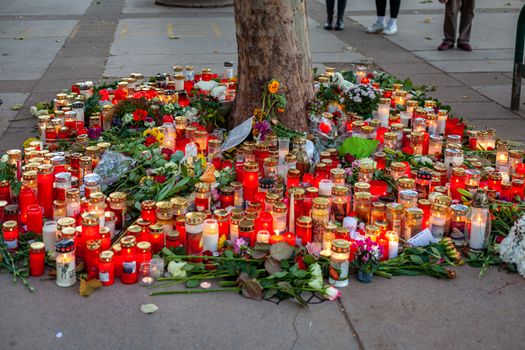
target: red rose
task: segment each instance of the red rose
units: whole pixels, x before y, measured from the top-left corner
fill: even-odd
[[[171,159],[170,158],[173,154],[174,153],[172,149],[167,148],[163,148],[162,147],[161,154],[165,156],[163,157],[167,160]]]
[[[125,90],[120,88],[116,90],[115,89],[114,96],[114,100],[119,101],[127,99],[127,94]]]
[[[154,136],[150,135],[148,135],[145,140],[144,143],[144,145],[148,147],[158,142],[156,138]]]
[[[134,121],[141,121],[145,120],[148,115],[147,111],[139,109],[133,112],[133,115]]]
[[[374,78],[374,74],[372,73],[368,73],[367,76],[367,78],[371,79]]]
[[[78,86],[75,84],[76,85],[72,85],[70,91],[71,89],[71,92],[75,93],[80,94],[80,90]]]
[[[161,184],[165,182],[166,181],[166,177],[162,175],[156,175],[154,178],[157,183],[161,183]]]
[[[98,91],[98,93],[100,97],[100,101],[108,101],[109,99],[109,94],[108,90],[104,89],[102,89]]]
[[[296,262],[300,270],[306,270],[306,266],[304,262],[304,257],[302,255],[298,255],[296,258]]]
[[[325,134],[329,134],[331,132],[332,128],[330,124],[326,123],[320,123],[319,125],[319,129],[321,133]]]

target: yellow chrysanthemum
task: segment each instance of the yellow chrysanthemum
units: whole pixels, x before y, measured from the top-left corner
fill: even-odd
[[[32,137],[27,139],[26,139],[23,144],[24,149],[25,148],[29,147],[30,143],[34,141],[39,141],[39,139]]]
[[[271,94],[275,94],[278,91],[279,87],[279,82],[276,80],[272,80],[268,85],[268,90]]]

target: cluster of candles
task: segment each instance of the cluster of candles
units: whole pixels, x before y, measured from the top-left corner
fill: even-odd
[[[85,262],[88,276],[99,278],[103,285],[112,285],[116,277],[126,284],[141,283],[149,285],[164,267],[151,256],[164,248],[184,247],[188,255],[202,256],[204,252],[218,252],[224,241],[241,238],[252,248],[256,242],[271,244],[285,242],[293,246],[319,245],[322,254],[338,265],[353,259],[358,239],[368,236],[382,248],[382,260],[396,258],[400,239],[409,240],[427,227],[436,239],[450,235],[458,246],[467,244],[473,249],[484,249],[490,228],[488,202],[495,199],[511,201],[517,196],[524,198],[525,167],[521,151],[509,149],[509,144],[497,142],[492,131],[469,132],[470,148],[496,149],[496,167],[486,167],[476,158],[463,159],[463,126],[448,119],[448,111],[435,111],[435,101],[426,101],[423,108],[395,83],[393,91],[381,91],[383,97],[374,118],[365,122],[358,116],[348,116],[348,135],[379,140],[380,146],[373,156],[375,164],[360,162],[357,181],[353,186],[347,183],[347,173],[342,167],[336,149],[325,149],[315,163],[308,155],[305,137],[280,138],[270,133],[261,141],[246,141],[241,145],[231,166],[236,169],[236,181],[218,188],[219,201],[212,201],[212,183],[197,182],[193,195],[159,202],[148,200],[141,202],[141,216],[129,226],[126,220],[128,202],[126,193],[116,192],[106,195],[101,192],[100,177],[92,171],[111,144],[103,141],[89,147],[87,136],[83,133],[84,109],[79,103],[92,93],[92,83],[79,83],[80,94],[56,95],[54,116],[41,116],[38,121],[47,144],[55,141],[56,135],[48,135],[47,130],[76,129],[76,143],[85,149],[83,153],[49,152],[40,141],[31,142],[24,150],[8,150],[8,162],[22,185],[18,198],[12,195],[9,181],[0,181],[0,218],[3,240],[10,250],[17,251],[19,237],[26,230],[43,236],[42,241],[30,244],[30,274],[36,276],[44,274],[45,251],[55,251],[58,286],[71,286],[76,282],[75,263],[79,258]],[[162,147],[187,152],[194,147],[214,164],[224,163],[220,151],[223,138],[197,127],[185,118],[166,116],[162,128],[165,136]],[[142,75],[137,73],[121,81],[118,89],[136,93],[154,90],[157,97],[170,96],[172,76],[158,75],[154,84],[142,84]],[[212,79],[215,75],[205,68],[198,77],[191,67],[175,67],[174,82],[178,100],[190,91],[195,81]],[[434,161],[433,168],[412,169],[408,163],[388,162],[385,150],[409,150],[415,155],[427,155]],[[373,179],[375,169],[381,169],[395,181],[398,195],[395,199],[385,182]],[[470,207],[453,203],[461,198],[460,188],[475,194]],[[89,116],[89,120],[103,125],[109,108],[104,108],[102,113]],[[226,84],[235,84],[229,62],[223,79]],[[360,83],[372,83],[358,70]],[[365,224],[364,230],[358,229],[359,221]]]
[[[196,73],[193,66],[173,66],[173,74],[161,73],[156,75],[154,81],[146,81],[142,73],[131,73],[129,77],[122,78],[117,85],[117,89],[108,91],[108,99],[115,102],[115,97],[119,100],[139,97],[149,99],[157,98],[164,103],[175,103],[182,107],[188,107],[196,84],[200,81],[207,81],[221,79],[218,85],[226,88],[223,94],[218,97],[219,101],[233,101],[235,97],[236,85],[234,74],[233,62],[224,62],[224,73],[220,76],[208,68],[203,68],[200,73]],[[87,142],[89,128],[97,130],[107,130],[111,128],[111,118],[105,117],[114,105],[109,102],[102,106],[102,111],[93,113],[89,116],[84,116],[85,101],[94,94],[93,85],[91,81],[76,83],[74,91],[67,93],[58,93],[54,99],[54,113],[38,116],[38,125],[40,132],[40,139],[47,144],[51,144],[61,140],[68,140],[75,136],[79,136]],[[206,94],[210,92],[203,90],[199,90],[199,94]],[[177,120],[178,125],[185,122]],[[163,130],[166,135],[168,130]],[[184,150],[184,143],[181,149]]]

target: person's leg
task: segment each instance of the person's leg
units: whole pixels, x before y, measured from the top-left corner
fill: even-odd
[[[472,21],[474,17],[475,0],[462,0],[460,11],[461,14],[460,21],[458,40],[458,47],[462,44],[469,44],[472,24]]]
[[[367,32],[370,33],[377,33],[382,32],[385,26],[385,17],[387,0],[375,0],[377,17],[376,22],[367,28]]]
[[[400,0],[390,0],[390,18],[383,32],[383,34],[390,35],[397,33],[397,17],[399,12],[400,6]]]
[[[327,21],[323,29],[330,30],[332,29],[333,18],[334,12],[335,0],[326,0],[327,17]]]
[[[338,0],[337,7],[337,20],[335,28],[335,30],[343,30],[344,28],[343,20],[344,16],[345,9],[347,0]]]
[[[457,21],[457,17],[459,10],[461,0],[449,0],[446,5],[444,19],[444,25],[443,27],[444,35],[443,43],[440,47],[444,44],[448,45],[450,48],[454,46],[456,37]]]

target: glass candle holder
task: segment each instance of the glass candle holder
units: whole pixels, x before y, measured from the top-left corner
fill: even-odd
[[[195,207],[197,211],[202,211],[209,210],[211,205],[211,188],[209,183],[203,182],[198,182],[195,186]]]
[[[388,203],[386,206],[386,211],[387,217],[386,215],[388,226],[388,230],[396,232],[399,235],[402,231],[402,223],[404,212],[404,205],[397,203]]]
[[[244,165],[243,188],[242,187],[244,200],[249,201],[253,201],[258,190],[259,167],[258,163],[254,162],[246,162]]]
[[[448,219],[449,209],[447,206],[436,203],[431,204],[431,215],[429,223],[429,227],[431,231],[434,238],[438,239],[442,239],[445,233],[446,225]]]
[[[488,198],[486,194],[483,190],[478,190],[474,196],[472,201],[470,219],[468,243],[469,247],[476,250],[484,249],[486,246],[488,234],[490,233],[490,215],[488,207]]]
[[[346,174],[344,170],[340,168],[334,168],[329,171],[330,175],[330,179],[334,185],[345,185],[346,181]]]
[[[157,223],[149,226],[148,229],[148,233],[145,238],[151,245],[151,249],[154,255],[155,254],[162,250],[165,245],[165,239],[166,233],[164,225],[158,222]],[[171,229],[168,231],[171,232]]]
[[[468,208],[466,205],[456,204],[451,206],[450,232],[450,236],[456,246],[463,246],[466,241],[468,217],[467,218]]]
[[[29,251],[29,269],[30,275],[36,277],[44,275],[45,265],[45,246],[43,242],[34,242],[30,244]]]
[[[300,241],[300,244],[305,245],[313,240],[312,239],[312,232],[313,222],[311,217],[309,216],[302,216],[297,218],[296,223],[296,231],[297,237]]]
[[[156,203],[156,223],[162,226],[165,234],[173,229],[173,211],[172,207],[171,202],[167,201],[161,201]]]
[[[203,223],[203,251],[216,252],[218,250],[219,232],[219,227],[218,223],[216,219],[206,219]]]
[[[151,200],[146,200],[141,202],[141,217],[152,224],[156,223],[156,205],[155,201]]]
[[[374,226],[377,222],[381,222],[386,221],[386,207],[385,203],[378,201],[374,202],[373,202],[371,207],[370,222]]]
[[[355,193],[354,197],[355,209],[356,215],[358,219],[365,223],[369,223],[370,219],[370,215],[372,195],[368,192],[359,192]]]
[[[54,178],[52,166],[49,164],[43,164],[38,167],[37,179],[38,195],[38,201],[39,205],[43,207],[44,212],[44,216],[49,219],[53,217],[53,180]]]
[[[405,217],[402,236],[405,241],[416,235],[421,231],[422,227],[423,214],[423,210],[416,208],[411,207],[405,209]]]
[[[346,240],[342,239],[336,239],[332,241],[331,250],[329,272],[329,283],[337,287],[344,287],[348,285],[349,258],[350,256],[350,242]]]
[[[286,230],[287,226],[287,210],[286,205],[282,202],[275,202],[272,209],[273,221],[273,229],[274,231],[280,233],[278,234],[282,234],[287,231]]]
[[[127,194],[123,192],[114,192],[109,195],[109,205],[110,209],[115,215],[115,220],[116,218],[115,225],[117,230],[122,229],[126,224],[127,199]]]
[[[312,207],[311,214],[313,227],[312,230],[313,237],[312,238],[313,242],[322,242],[324,227],[328,224],[329,220],[329,212],[330,202],[327,198],[321,197],[317,197],[312,199]]]
[[[99,253],[99,262],[98,269],[99,277],[98,277],[100,281],[103,286],[109,286],[114,284],[115,274],[115,262],[113,261],[114,251],[106,250]]]
[[[202,238],[203,230],[204,216],[200,213],[193,212],[186,214],[186,222],[185,226],[186,234],[186,251],[188,255],[202,255],[203,249],[203,236]]]
[[[349,191],[348,187],[339,185],[332,188],[331,208],[330,210],[332,221],[342,223],[344,219],[348,214],[349,200]]]
[[[505,164],[507,164],[509,160],[509,144],[506,142],[501,141],[496,144],[496,163]]]
[[[127,284],[135,284],[138,280],[137,265],[136,242],[136,238],[132,236],[128,235],[122,238],[120,243],[122,251],[121,249],[122,272],[120,277],[122,283]]]
[[[331,253],[332,240],[336,239],[336,233],[337,227],[334,223],[328,222],[330,223],[325,224],[323,229],[322,240],[322,255],[326,255],[325,254],[329,256]]]
[[[366,163],[362,164],[360,164],[358,172],[358,181],[363,182],[369,182],[373,179],[373,175],[375,171],[375,169],[374,165]]]
[[[71,240],[63,240],[56,242],[55,246],[56,252],[56,284],[61,287],[70,287],[76,283],[76,274],[75,251],[75,243]]]
[[[330,197],[332,193],[333,184],[331,180],[327,179],[322,179],[319,183],[319,196],[326,197]]]
[[[417,207],[418,193],[417,191],[411,190],[402,190],[400,191],[399,192],[399,203],[403,205],[405,209],[410,208],[415,208]]]
[[[428,154],[435,157],[439,157],[442,153],[443,137],[439,135],[431,135],[429,139],[429,149]]]
[[[378,106],[377,117],[383,127],[388,127],[388,124],[390,113],[391,100],[388,98],[380,98]]]

